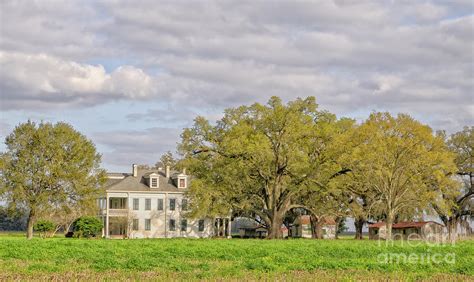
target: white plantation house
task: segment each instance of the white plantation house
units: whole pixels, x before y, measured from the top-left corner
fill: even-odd
[[[230,237],[230,217],[192,219],[185,216],[188,206],[188,201],[184,195],[192,178],[184,170],[180,172],[170,171],[169,166],[164,169],[141,169],[136,165],[132,165],[132,173],[108,173],[108,178],[105,197],[99,200],[100,214],[104,223],[104,237],[109,238],[159,238],[182,237],[193,237],[198,238],[215,236]]]

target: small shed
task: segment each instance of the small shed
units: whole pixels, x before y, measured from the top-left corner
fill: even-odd
[[[265,238],[267,235],[267,229],[260,225],[259,226],[253,227],[243,227],[239,228],[239,234],[241,238]]]
[[[310,216],[308,215],[301,215],[295,219],[292,229],[292,237],[301,238],[312,238],[312,234]],[[322,225],[323,239],[334,239],[336,234],[336,223],[334,219],[330,217],[323,217],[319,220]]]
[[[442,224],[432,221],[420,221],[418,222],[402,222],[396,223],[392,225],[392,238],[395,239],[414,240],[418,239],[427,240],[440,240],[445,232],[445,228]],[[386,222],[377,222],[369,225],[369,239],[386,239]]]
[[[267,236],[267,229],[261,224],[253,218],[245,217],[236,217],[232,222],[232,228],[231,226],[233,236],[238,236],[242,238],[263,238]]]

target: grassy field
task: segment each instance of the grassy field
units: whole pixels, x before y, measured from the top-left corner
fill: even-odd
[[[95,279],[113,280],[120,279],[146,280],[183,279],[189,280],[214,279],[252,280],[261,279],[297,280],[332,279],[348,280],[353,279],[441,279],[474,280],[474,241],[462,241],[455,245],[429,246],[423,243],[417,246],[410,246],[405,242],[396,242],[390,246],[367,240],[357,241],[348,239],[336,240],[318,240],[302,239],[286,240],[192,239],[94,240],[60,238],[42,239],[36,238],[30,241],[18,236],[0,236],[0,280],[30,279],[35,278],[44,280]],[[385,263],[386,254],[412,256],[418,260]],[[439,263],[425,259],[438,254]]]

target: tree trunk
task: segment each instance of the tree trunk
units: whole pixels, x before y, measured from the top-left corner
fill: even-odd
[[[282,212],[277,210],[278,211],[273,211],[273,215],[272,215],[267,237],[269,239],[280,239],[282,238],[281,227],[282,223],[283,225],[283,216]]]
[[[322,226],[321,222],[318,222],[316,225],[316,239],[323,239],[323,233]]]
[[[335,239],[339,239],[339,226],[343,218],[341,217],[336,217],[335,223],[336,221],[335,232]]]
[[[27,224],[27,239],[32,239],[33,237],[33,232],[34,218],[35,214],[34,210],[30,210],[28,217]]]
[[[394,216],[393,216],[389,214],[387,217],[386,224],[386,240],[392,240],[392,227],[394,219]]]
[[[318,223],[318,219],[316,215],[310,214],[310,218],[311,234],[313,239],[317,239],[318,238],[317,233]]]
[[[450,216],[447,222],[448,235],[448,239],[450,243],[455,243],[457,239],[457,222],[456,218]]]
[[[360,240],[364,239],[363,238],[363,226],[365,222],[366,221],[362,218],[356,218],[354,222],[356,233],[355,235],[355,239]]]
[[[68,223],[64,224],[63,228],[64,228],[63,232],[64,230],[64,235],[65,235],[69,232],[71,227],[74,222],[75,221],[69,221],[71,222],[66,222]]]
[[[56,225],[55,229],[47,236],[51,238],[54,237],[57,232],[61,229],[62,225],[58,224],[60,225]]]

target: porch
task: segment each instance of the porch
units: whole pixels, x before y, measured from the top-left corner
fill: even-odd
[[[227,238],[231,238],[231,220],[230,216],[225,218],[215,218],[214,221],[214,236],[217,237]]]

